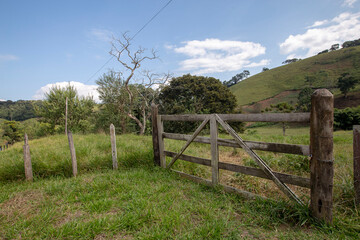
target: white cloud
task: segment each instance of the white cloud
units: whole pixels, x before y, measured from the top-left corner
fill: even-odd
[[[312,25],[306,28],[312,28],[322,26],[328,23],[330,21],[326,20],[322,20],[324,21],[317,21]]]
[[[348,7],[353,7],[353,4],[358,0],[344,0],[343,4],[341,5]]]
[[[7,100],[1,99],[0,98],[0,102],[5,102]]]
[[[17,56],[8,54],[9,55],[0,55],[0,61],[14,61],[19,59]]]
[[[69,84],[74,87],[77,91],[79,95],[83,97],[92,96],[93,98],[96,102],[100,102],[99,98],[99,94],[97,91],[97,85],[86,85],[82,83],[78,82],[70,81],[72,82],[58,82],[46,85],[37,90],[35,94],[32,98],[36,100],[41,100],[45,98],[45,93],[49,92],[51,88],[55,87],[55,86],[63,88],[67,86]]]
[[[189,58],[179,63],[181,66],[181,71],[190,71],[196,74],[214,73],[218,72],[235,71],[245,67],[249,67],[266,65],[270,60],[262,60],[258,63],[254,63],[250,60],[265,53],[266,48],[259,43],[235,41],[212,39],[206,39],[202,41],[195,40],[184,42],[184,47],[177,47],[168,45],[165,47],[174,49],[174,51],[188,56]]]
[[[106,42],[110,42],[112,40],[112,36],[114,35],[111,31],[104,29],[97,29],[95,28],[90,30],[89,34],[91,37],[95,37],[95,39],[101,41]]]
[[[294,57],[302,58],[307,57],[314,55],[323,50],[328,49],[334,44],[338,43],[341,44],[346,41],[351,40],[358,39],[360,36],[360,12],[356,13],[351,13],[345,12],[327,22],[328,23],[326,27],[313,27],[307,30],[305,33],[296,35],[290,35],[285,41],[280,44],[280,50],[282,54],[289,54]]]
[[[257,62],[254,62],[248,65],[243,66],[249,68],[254,67],[265,66],[270,64],[270,60],[268,59],[265,59],[261,60],[262,61],[255,63]]]

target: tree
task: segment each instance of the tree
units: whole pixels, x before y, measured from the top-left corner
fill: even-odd
[[[22,140],[23,132],[20,122],[14,121],[4,121],[2,125],[3,131],[2,137],[8,141],[11,144]]]
[[[356,39],[358,40],[348,41],[344,42],[342,45],[343,49],[344,48],[352,47],[360,45],[360,39]]]
[[[269,69],[270,68],[264,67],[263,66],[262,72],[268,71]]]
[[[309,84],[309,87],[312,87],[316,80],[316,77],[312,75],[308,75],[306,76],[305,77],[305,82]]]
[[[45,94],[45,99],[42,104],[36,108],[37,115],[41,117],[41,121],[45,123],[49,123],[51,133],[58,132],[63,132],[65,123],[65,108],[66,96],[68,99],[68,129],[75,131],[87,132],[91,130],[92,126],[91,125],[90,117],[92,117],[93,110],[95,103],[92,97],[79,97],[76,90],[73,86],[69,85],[63,88],[55,86],[56,87],[51,88],[49,92]]]
[[[305,112],[310,111],[311,105],[311,96],[313,92],[312,88],[308,87],[304,87],[300,92],[298,96],[297,110]]]
[[[286,102],[280,102],[282,103],[274,104],[270,105],[270,108],[266,108],[265,110],[266,112],[289,113],[294,111],[295,109],[292,105]],[[286,126],[285,122],[282,122],[283,134],[283,136],[285,136]]]
[[[359,79],[356,79],[348,73],[346,72],[347,73],[343,73],[338,79],[337,86],[344,95],[345,99],[347,96],[347,94],[350,90],[355,88],[355,86],[359,81]]]
[[[318,53],[318,55],[326,53],[330,52],[329,51],[327,48],[326,50],[324,50]]]
[[[136,123],[140,129],[139,134],[142,135],[145,133],[147,120],[151,115],[151,109],[150,102],[148,98],[153,86],[160,85],[167,81],[170,75],[168,74],[161,75],[157,74],[153,74],[148,71],[143,71],[142,79],[143,79],[142,83],[137,85],[131,83],[134,79],[136,74],[141,67],[143,62],[147,60],[153,60],[158,58],[155,51],[151,50],[149,56],[145,55],[146,50],[140,47],[136,50],[132,50],[131,45],[131,38],[125,34],[121,38],[113,40],[110,54],[115,57],[125,70],[122,73],[128,72],[127,76],[123,78],[123,85],[128,95],[128,100],[126,109],[126,115]],[[139,97],[141,104],[136,99],[137,95]]]
[[[234,76],[228,81],[224,81],[223,84],[228,87],[229,87],[236,84],[245,78],[246,78],[250,75],[250,71],[249,70],[245,70],[241,73],[237,74]]]
[[[286,59],[286,60],[281,63],[283,64],[287,64],[299,61],[302,59],[292,58],[294,59]]]
[[[334,51],[339,49],[339,44],[333,44],[330,49],[330,51]]]
[[[170,81],[169,85],[164,86],[159,94],[160,112],[167,114],[174,114],[195,113],[199,114],[222,113],[235,113],[236,99],[229,89],[222,84],[219,80],[211,77],[195,76],[188,74],[180,77],[174,78]],[[184,124],[172,124],[171,131],[174,132],[191,132],[194,128],[196,126],[188,123]]]

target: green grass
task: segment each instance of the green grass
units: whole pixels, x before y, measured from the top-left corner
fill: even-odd
[[[305,76],[310,75],[314,75],[317,79],[313,86],[314,87],[321,87],[332,88],[335,86],[337,78],[344,72],[349,72],[356,78],[360,78],[360,46],[351,48],[343,49],[315,56],[293,63],[275,68],[255,75],[231,87],[230,89],[236,97],[239,105],[244,105],[248,104],[272,97],[286,90],[300,89],[301,88],[308,85],[305,81]]]
[[[309,216],[308,211],[286,201],[271,184],[267,185],[267,180],[257,182],[257,178],[240,175],[231,176],[232,184],[236,183],[239,188],[252,191],[268,190],[268,196],[278,200],[255,200],[249,201],[233,194],[226,194],[219,188],[211,188],[182,179],[173,172],[153,166],[152,159],[152,142],[150,136],[121,135],[117,137],[119,164],[119,171],[111,171],[111,148],[109,136],[99,134],[95,135],[73,135],[79,164],[79,177],[71,178],[71,165],[66,136],[56,136],[30,141],[35,180],[32,184],[23,181],[22,143],[17,144],[7,151],[0,153],[0,238],[7,239],[174,239],[240,239],[244,238],[277,239],[358,239],[360,230],[360,216],[357,208],[353,202],[354,195],[351,179],[352,160],[351,148],[352,144],[351,132],[335,132],[334,225],[330,227],[317,222]],[[247,140],[308,144],[308,127],[294,127],[287,130],[287,136],[283,136],[280,128],[275,125],[255,129],[241,136]],[[270,165],[275,169],[300,175],[308,175],[308,167],[303,164],[307,159],[278,154],[259,152]],[[188,173],[209,177],[209,168],[178,161],[174,167]],[[209,157],[209,145],[191,144],[186,154],[204,157]],[[232,148],[220,148],[221,154],[225,156],[243,157],[241,150],[234,153]],[[175,151],[181,148],[184,143],[166,140],[166,149]],[[252,162],[245,158],[243,163],[251,166]]]

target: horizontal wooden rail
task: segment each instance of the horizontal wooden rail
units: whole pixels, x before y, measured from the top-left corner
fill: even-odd
[[[250,141],[244,141],[249,147],[250,149],[255,150],[269,151],[274,152],[285,153],[301,155],[308,156],[310,155],[310,147],[306,145],[287,144],[275,143],[270,143]],[[167,133],[163,133],[163,137],[170,139],[187,141],[191,136],[189,135],[181,134]],[[231,139],[222,139],[218,138],[218,145],[221,146],[240,148],[236,141]],[[199,137],[199,136],[194,139],[194,142],[204,143],[206,144],[210,144],[210,138],[206,137]]]
[[[250,192],[238,189],[230,186],[219,184],[218,185],[222,187],[225,192],[234,193],[238,194],[248,199],[253,199],[257,198],[266,199],[266,198],[256,194],[254,194]],[[195,182],[207,185],[208,186],[213,186],[212,181],[207,180],[193,175],[188,174],[178,171],[171,169],[172,171],[177,173],[178,174],[182,177]]]
[[[242,173],[243,174],[259,177],[267,179],[270,179],[261,169],[250,167],[243,166],[232,164],[221,162],[219,162],[219,169]],[[283,173],[273,172],[276,177],[283,182],[301,187],[310,188],[310,179],[293,175],[285,174]],[[207,166],[211,166],[211,160],[182,154],[179,159],[186,161],[195,163]],[[176,153],[168,151],[164,151],[165,155],[169,157],[173,157],[176,156]]]
[[[263,113],[261,114],[217,114],[223,121],[232,122],[295,122],[310,123],[310,113]],[[211,114],[193,114],[189,115],[159,115],[162,121],[202,121],[206,119]]]

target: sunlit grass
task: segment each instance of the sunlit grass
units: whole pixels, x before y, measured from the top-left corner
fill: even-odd
[[[308,211],[288,203],[271,181],[240,174],[221,172],[222,183],[233,186],[278,200],[278,201],[246,200],[232,194],[225,194],[220,188],[213,189],[187,181],[168,171],[153,166],[152,140],[150,136],[122,135],[117,137],[117,147],[119,163],[119,171],[111,171],[112,165],[110,137],[102,134],[84,135],[73,135],[78,161],[79,176],[75,178],[71,177],[71,163],[67,137],[61,135],[30,141],[30,146],[35,179],[34,183],[25,183],[22,153],[22,143],[17,144],[7,151],[0,153],[0,238],[9,239],[15,238],[88,239],[96,238],[143,239],[210,239],[269,238],[328,239],[359,238],[360,226],[359,208],[354,205],[354,191],[352,183],[352,131],[334,132],[335,171],[334,182],[334,227],[329,227],[317,223],[309,216]],[[287,135],[283,137],[281,128],[273,126],[254,129],[241,135],[245,140],[302,144],[309,144],[309,128],[301,127],[287,129]],[[257,151],[272,168],[277,171],[309,177],[308,157]],[[220,160],[256,167],[251,159],[240,149],[220,147]],[[210,179],[210,168],[178,160],[173,168],[195,175]],[[210,158],[210,146],[193,142],[185,153],[194,156]],[[179,151],[185,142],[166,139],[166,150]],[[309,194],[300,189],[295,189],[298,193]],[[220,134],[222,138],[229,137],[225,134]]]

